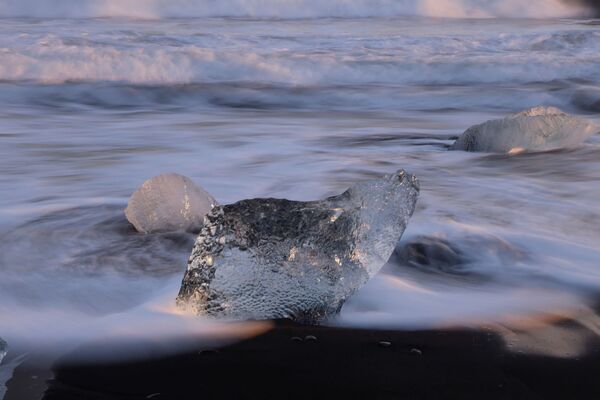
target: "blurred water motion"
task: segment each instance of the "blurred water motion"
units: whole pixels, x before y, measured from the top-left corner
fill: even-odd
[[[127,197],[148,177],[171,171],[191,177],[223,203],[254,197],[282,197],[306,201],[341,192],[355,182],[403,168],[419,177],[422,189],[418,207],[394,258],[385,270],[347,303],[335,324],[406,327],[433,326],[461,320],[493,321],[507,315],[535,314],[582,305],[600,289],[600,138],[597,134],[580,149],[536,154],[496,155],[447,152],[447,148],[468,126],[539,104],[553,105],[599,122],[600,31],[588,20],[480,21],[391,18],[280,20],[209,18],[153,21],[106,19],[82,20],[3,20],[0,45],[4,50],[0,72],[0,320],[20,317],[10,332],[37,336],[36,320],[51,326],[59,321],[73,333],[68,321],[109,318],[123,312],[122,324],[134,323],[136,309],[163,296],[171,287],[175,296],[194,237],[186,234],[139,235],[129,227],[122,213]],[[434,253],[444,247],[455,255]]]

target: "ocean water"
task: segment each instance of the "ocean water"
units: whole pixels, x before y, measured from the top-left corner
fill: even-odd
[[[417,209],[390,264],[346,304],[333,324],[369,327],[424,328],[468,321],[494,321],[512,315],[585,307],[600,291],[600,134],[596,134],[579,149],[513,156],[447,151],[457,136],[474,124],[537,105],[552,105],[600,124],[600,20],[592,19],[593,11],[575,2],[545,1],[388,1],[239,0],[235,1],[0,1],[0,335],[10,343],[51,343],[110,335],[159,335],[219,330],[202,320],[178,315],[172,307],[195,236],[188,233],[137,235],[122,214],[129,195],[146,179],[166,171],[187,175],[224,203],[257,196],[309,200],[340,193],[353,183],[403,168],[419,177],[422,189]],[[433,246],[450,248],[453,255],[428,263],[402,256],[405,247]]]

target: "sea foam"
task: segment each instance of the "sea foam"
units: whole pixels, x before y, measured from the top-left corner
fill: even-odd
[[[64,21],[41,22],[37,30],[22,36],[18,27],[0,32],[0,47],[11,49],[1,53],[0,81],[57,84],[69,82],[106,82],[142,84],[235,83],[269,84],[311,87],[325,85],[419,85],[497,84],[599,79],[600,30],[565,31],[549,34],[545,32],[503,33],[492,27],[489,32],[440,32],[424,37],[404,34],[405,29],[420,29],[413,23],[401,29],[393,22],[370,20],[351,25],[352,29],[378,30],[348,41],[344,36],[333,35],[325,42],[318,41],[310,34],[298,33],[295,24],[269,22],[278,32],[277,36],[266,36],[259,47],[250,39],[255,33],[251,22],[204,20],[201,26],[185,27],[171,21],[152,22],[160,32],[148,32],[145,24],[140,34],[130,30],[116,30],[112,22],[98,20],[87,24],[85,33]],[[311,31],[323,31],[327,24],[318,20],[302,22]],[[136,90],[128,90],[126,97],[132,99],[140,93]],[[58,97],[68,96],[62,89]],[[462,29],[457,24],[451,30]],[[468,56],[477,52],[477,58]],[[259,37],[266,35],[259,31]]]

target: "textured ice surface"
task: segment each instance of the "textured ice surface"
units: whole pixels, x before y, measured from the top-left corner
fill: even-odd
[[[482,124],[473,126],[463,133],[453,145],[451,149],[469,151],[494,152],[548,151],[556,149],[576,147],[589,137],[600,129],[599,127],[581,118],[569,115],[554,107],[535,107],[519,113],[510,115],[502,119],[488,121]]]
[[[303,322],[316,322],[338,311],[346,299],[380,269],[388,260],[403,232],[414,209],[419,194],[418,181],[411,175],[400,172],[357,184],[342,194],[319,201],[303,202],[280,199],[257,199],[243,200],[234,204],[216,207],[206,216],[204,225],[193,249],[178,297],[179,306],[197,313],[236,319],[257,319],[290,318]]]
[[[127,218],[139,232],[145,233],[173,231],[186,231],[198,229],[202,226],[203,218],[217,203],[213,197],[187,177],[173,173],[166,173],[152,178],[144,182],[142,186],[130,197],[125,213]]]

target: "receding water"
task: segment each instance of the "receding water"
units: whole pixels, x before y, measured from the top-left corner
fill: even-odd
[[[184,19],[0,19],[0,335],[8,341],[75,338],[79,336],[148,331],[175,333],[190,326],[189,320],[178,325],[169,303],[175,298],[195,236],[188,234],[137,235],[122,215],[128,196],[147,178],[168,171],[190,176],[223,203],[254,197],[282,197],[304,201],[340,193],[353,183],[403,168],[419,177],[422,189],[417,209],[391,263],[344,306],[336,324],[403,327],[426,326],[577,306],[600,291],[600,135],[595,135],[580,149],[510,156],[447,151],[449,144],[470,125],[536,105],[552,105],[600,123],[600,28],[590,20],[455,20],[383,16],[362,18],[270,19],[215,17]],[[401,250],[405,246],[444,248],[433,264]]]

